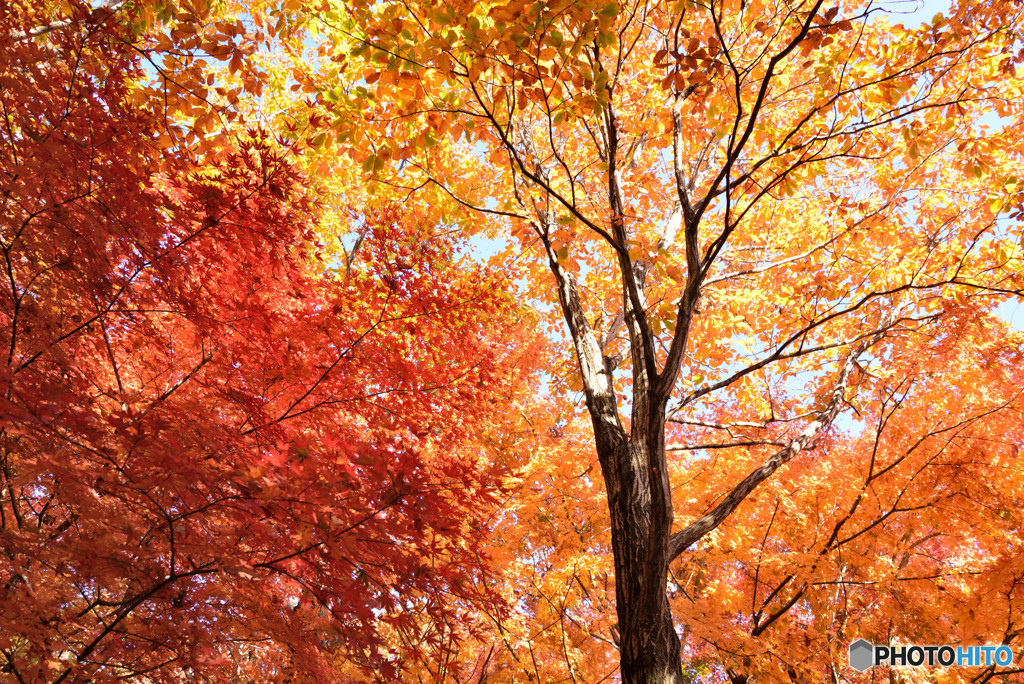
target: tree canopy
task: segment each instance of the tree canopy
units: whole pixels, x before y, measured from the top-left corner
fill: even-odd
[[[1021,321],[1024,124],[1022,5],[961,1],[922,21],[900,18],[900,3],[775,0],[344,1],[238,0],[12,2],[0,16],[0,249],[0,350],[0,679],[21,682],[117,681],[770,683],[877,681],[847,667],[849,642],[1020,646],[1024,630],[1022,353]],[[890,682],[1008,681],[1024,670],[1022,656],[1009,666],[889,669]]]

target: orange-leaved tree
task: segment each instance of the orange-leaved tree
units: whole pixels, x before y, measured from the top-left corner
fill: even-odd
[[[458,242],[409,216],[400,205],[345,208],[365,236],[357,258],[338,263],[318,244],[312,230],[318,215],[291,147],[251,124],[199,141],[212,125],[179,108],[149,108],[146,18],[135,5],[15,2],[0,15],[0,247],[3,276],[0,297],[0,680],[23,682],[118,681],[335,681],[340,657],[357,678],[393,681],[410,660],[449,648],[467,607],[493,598],[477,581],[489,512],[508,483],[509,468],[483,457],[480,437],[501,422],[504,396],[521,387],[529,338],[506,282],[494,269],[460,263]]]
[[[965,2],[910,28],[874,1],[828,5],[822,0],[413,2],[325,2],[312,14],[286,4],[274,11],[295,31],[293,85],[323,117],[319,146],[358,163],[383,197],[427,197],[441,218],[507,242],[506,263],[527,261],[538,308],[562,319],[573,364],[551,358],[549,385],[560,396],[582,391],[606,493],[617,624],[607,638],[618,650],[625,683],[678,682],[712,669],[734,681],[818,681],[839,676],[848,640],[1019,640],[1022,619],[1016,544],[1020,332],[1008,326],[1008,307],[1020,297],[1022,85],[1016,75],[1023,17],[1020,4]],[[570,654],[561,639],[562,678],[594,681],[603,675]],[[498,626],[514,668],[532,672]],[[573,449],[576,469],[584,473],[589,456]],[[979,616],[951,622],[941,611]]]

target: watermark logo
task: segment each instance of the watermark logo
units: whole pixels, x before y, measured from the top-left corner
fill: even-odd
[[[850,644],[849,649],[849,663],[851,667],[859,672],[863,672],[874,666],[874,646],[869,642],[863,639],[858,639]]]
[[[959,646],[945,645],[874,645],[863,639],[858,639],[849,645],[849,666],[859,672],[864,672],[875,666],[935,666],[946,667],[957,666],[1004,667],[1012,664],[1014,656],[1012,649],[1005,645]]]

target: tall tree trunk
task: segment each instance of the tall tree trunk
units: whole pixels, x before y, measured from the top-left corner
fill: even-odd
[[[647,442],[634,434],[632,439],[611,445],[603,439],[598,439],[598,454],[604,476],[611,515],[613,552],[615,563],[616,608],[618,620],[621,676],[625,684],[682,684],[680,642],[674,626],[667,596],[667,536],[660,529],[665,523],[652,514],[651,484],[660,482],[662,473],[653,473]],[[654,441],[660,445],[663,438],[659,433]]]
[[[622,680],[627,684],[682,684],[679,638],[675,631],[667,595],[668,566],[670,559],[673,520],[670,485],[665,454],[665,411],[672,383],[663,383],[655,367],[653,349],[636,338],[642,335],[650,336],[646,323],[639,326],[636,313],[643,309],[634,283],[631,293],[624,293],[623,316],[632,337],[633,379],[631,422],[628,432],[621,420],[613,379],[613,363],[604,353],[586,318],[573,275],[563,270],[549,236],[557,226],[553,215],[546,215],[537,227],[557,283],[560,303],[572,336],[595,437],[595,444],[608,497],[615,564],[616,606],[619,625]],[[633,270],[624,263],[628,279]],[[619,241],[625,245],[625,236],[620,234]]]
[[[622,681],[627,684],[683,684],[679,639],[673,624],[667,597],[663,597],[663,607],[658,614],[650,615],[637,610],[631,614],[632,608],[628,602],[619,601],[617,607],[619,619],[630,626],[621,631],[621,648],[620,667]]]

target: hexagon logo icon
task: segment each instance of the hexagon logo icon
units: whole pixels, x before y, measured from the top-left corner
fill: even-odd
[[[874,666],[874,646],[869,642],[863,639],[858,639],[849,645],[849,666],[860,672],[864,672]]]

